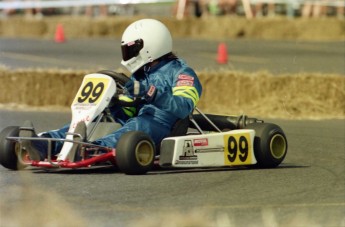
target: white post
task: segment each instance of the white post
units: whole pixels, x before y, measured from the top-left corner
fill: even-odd
[[[253,17],[253,13],[251,9],[250,1],[248,0],[242,0],[242,2],[244,9],[245,14],[247,19],[252,19]]]
[[[179,20],[183,19],[185,11],[186,5],[186,1],[188,0],[178,0],[178,6],[177,11],[176,18]]]

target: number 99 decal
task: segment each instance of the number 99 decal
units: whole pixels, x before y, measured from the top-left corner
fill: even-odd
[[[104,89],[104,83],[102,82],[98,83],[95,87],[92,82],[88,82],[82,89],[79,97],[78,98],[78,102],[81,103],[85,102],[87,99],[89,103],[94,103],[99,98],[102,93]]]
[[[236,165],[251,164],[252,160],[250,139],[250,135],[248,134],[242,134],[240,135],[228,135],[224,136],[224,143],[225,147],[224,151],[225,165]]]
[[[75,103],[88,103],[92,104],[93,103],[97,103],[102,95],[107,85],[107,80],[93,78],[86,80],[80,88],[76,98]]]

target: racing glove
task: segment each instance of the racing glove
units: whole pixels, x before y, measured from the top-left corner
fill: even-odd
[[[155,97],[157,90],[155,86],[153,85],[148,86],[136,80],[129,80],[125,85],[125,93],[126,93],[134,97],[142,97],[148,102],[152,102]]]

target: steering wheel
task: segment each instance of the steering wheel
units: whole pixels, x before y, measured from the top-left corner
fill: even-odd
[[[112,99],[111,103],[122,106],[127,107],[135,107],[145,102],[145,100],[138,98],[134,99],[134,101],[129,102],[121,100],[119,100],[119,96],[120,94],[124,94],[124,86],[130,79],[123,73],[118,73],[111,70],[103,70],[96,72],[99,73],[107,75],[111,77],[115,80],[117,88],[117,92],[116,93]]]

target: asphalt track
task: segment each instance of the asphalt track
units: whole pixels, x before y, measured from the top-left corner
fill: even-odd
[[[60,223],[56,226],[167,226],[174,223],[196,223],[194,226],[337,226],[345,226],[345,120],[293,120],[263,119],[280,125],[286,133],[289,144],[288,154],[282,165],[275,169],[234,169],[226,168],[178,170],[154,170],[143,176],[128,176],[108,168],[97,168],[77,170],[59,170],[50,172],[34,169],[16,172],[0,167],[0,226],[31,226],[43,226],[48,223]],[[232,45],[233,60],[226,67],[253,71],[261,67],[269,71],[279,73],[320,71],[326,73],[336,72],[344,74],[341,70],[342,43],[309,43],[244,41],[228,41]],[[119,54],[112,40],[99,41],[75,40],[62,45],[40,40],[16,40],[0,39],[1,63],[13,68],[21,67],[92,68],[118,68]],[[70,120],[70,112],[21,112],[13,110],[0,110],[0,129],[10,125],[20,125],[25,119],[31,119],[38,132],[59,127]],[[209,41],[190,41],[184,46],[177,46],[177,53],[182,56],[186,55],[189,62],[194,62],[197,68],[218,66],[215,62],[217,43]],[[187,52],[186,46],[194,53]]]
[[[277,41],[247,40],[200,40],[176,39],[174,42],[174,52],[186,60],[191,66],[197,70],[211,70],[220,68],[251,72],[263,70],[268,71],[274,74],[280,74],[306,72],[335,73],[345,75],[345,66],[344,59],[345,47],[344,42],[315,42],[293,41]],[[0,38],[0,64],[12,68],[47,68],[70,69],[88,69],[92,70],[107,69],[117,69],[121,67],[121,59],[120,40],[115,38],[113,39],[88,39],[68,40],[64,43],[60,44],[56,43],[52,40],[32,39],[16,39]],[[227,47],[228,64],[218,64],[217,59],[218,49],[219,43],[225,43]]]
[[[345,135],[344,120],[300,121],[264,119],[278,124],[285,130],[289,143],[288,155],[282,165],[274,169],[232,169],[228,168],[169,170],[156,170],[142,176],[128,176],[108,168],[98,168],[75,170],[59,170],[50,172],[34,169],[16,172],[0,167],[0,184],[1,204],[7,204],[6,209],[12,211],[4,220],[12,217],[15,223],[20,216],[16,210],[25,203],[31,203],[30,209],[21,214],[29,216],[38,214],[51,222],[56,220],[60,210],[72,209],[76,214],[76,220],[85,222],[87,226],[127,226],[134,221],[145,219],[156,220],[160,225],[145,225],[143,220],[139,226],[166,226],[162,220],[168,220],[172,223],[180,221],[198,223],[194,226],[345,226],[344,212],[345,208],[345,169],[344,165]],[[26,119],[31,119],[39,132],[58,127],[69,121],[70,113],[4,111],[0,111],[1,118],[0,129],[10,125],[19,125]],[[74,226],[74,221],[61,224],[61,226]],[[57,202],[51,203],[48,196],[57,197]],[[53,206],[56,214],[49,212]],[[12,192],[23,191],[19,194]]]

